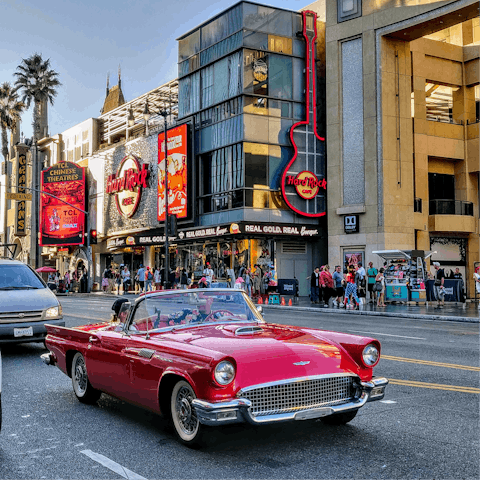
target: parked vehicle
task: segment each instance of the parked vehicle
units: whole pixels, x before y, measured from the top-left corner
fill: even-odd
[[[37,273],[29,266],[19,261],[0,257],[0,344],[11,343],[36,342],[45,340],[46,332],[45,323],[47,322],[53,325],[61,326],[65,325],[63,318],[61,305],[55,295]]]
[[[80,402],[95,403],[103,392],[164,415],[171,420],[178,439],[188,445],[199,445],[206,426],[243,422],[254,424],[320,418],[326,423],[338,425],[351,421],[366,402],[383,399],[388,382],[386,378],[373,377],[373,368],[380,359],[380,344],[376,339],[314,329],[266,323],[261,314],[241,289],[202,289],[153,292],[137,299],[134,303],[117,301],[115,321],[68,328],[47,325],[46,344],[49,352],[41,356],[46,364],[55,365],[72,378],[73,391]]]

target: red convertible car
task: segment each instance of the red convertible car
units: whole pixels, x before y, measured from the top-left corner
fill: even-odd
[[[133,303],[125,301],[114,316],[114,321],[71,328],[47,325],[46,344],[49,352],[41,356],[46,364],[57,366],[72,379],[74,393],[81,402],[94,403],[103,392],[169,417],[180,441],[188,445],[198,445],[206,426],[243,422],[255,424],[320,418],[328,424],[344,424],[352,420],[365,402],[383,399],[388,379],[373,377],[372,372],[380,357],[380,344],[376,339],[314,329],[267,323],[248,296],[241,290],[211,288],[157,292],[142,296]]]

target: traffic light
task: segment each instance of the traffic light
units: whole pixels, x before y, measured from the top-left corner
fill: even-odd
[[[90,245],[98,244],[97,243],[97,230],[95,229],[91,229],[90,232]]]
[[[177,235],[177,219],[176,215],[170,215],[169,218],[169,236],[176,237]]]

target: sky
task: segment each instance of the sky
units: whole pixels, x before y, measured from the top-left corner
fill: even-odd
[[[50,59],[51,67],[58,73],[61,84],[53,106],[49,106],[49,134],[55,135],[89,118],[99,116],[105,98],[106,78],[110,72],[110,86],[118,84],[118,67],[121,66],[122,91],[127,102],[177,77],[178,48],[176,38],[238,2],[238,0],[201,0],[137,0],[128,2],[119,0],[85,0],[81,2],[69,0],[2,0],[0,18],[0,83],[15,81],[14,72],[23,59],[39,52],[44,59]],[[309,4],[314,0],[265,0],[264,4],[297,11]],[[32,136],[32,107],[22,115],[21,130],[27,138]]]

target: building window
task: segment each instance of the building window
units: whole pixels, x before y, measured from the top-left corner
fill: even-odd
[[[268,35],[268,47],[270,51],[292,55],[292,39],[290,38],[282,37],[274,35]]]

